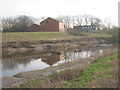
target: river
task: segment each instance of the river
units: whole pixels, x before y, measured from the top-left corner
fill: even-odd
[[[0,65],[2,65],[2,77],[14,76],[15,75],[19,73],[24,72],[38,70],[44,69],[48,67],[55,66],[59,65],[63,63],[67,63],[75,60],[85,60],[87,58],[96,56],[98,54],[102,54],[105,50],[110,49],[109,47],[111,47],[111,46],[110,44],[108,48],[108,46],[109,45],[103,45],[105,44],[101,45],[101,48],[97,49],[90,49],[77,52],[72,51],[65,53],[57,55],[55,54],[54,56],[54,54],[50,56],[39,57],[29,58],[23,58],[19,57],[15,58],[11,58],[7,60],[4,60],[0,61]]]

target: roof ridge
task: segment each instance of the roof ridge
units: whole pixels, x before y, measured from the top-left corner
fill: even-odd
[[[59,22],[65,23],[64,22],[59,20],[55,18],[47,17],[49,18],[45,18],[47,19],[50,18]]]

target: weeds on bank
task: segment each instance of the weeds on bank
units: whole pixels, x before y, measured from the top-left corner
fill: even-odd
[[[85,87],[89,88],[93,88],[97,87],[98,88],[100,87],[107,88],[105,87],[110,88],[117,87],[118,84],[117,83],[118,78],[117,77],[117,59],[114,58],[118,56],[115,55],[111,55],[111,56],[104,58],[99,59],[97,60],[89,67],[85,69],[81,72],[80,73],[79,77],[73,79],[64,83],[67,84],[63,87],[67,88],[71,88],[72,87],[77,88],[81,88]],[[114,82],[109,82],[112,81]],[[117,84],[114,84],[115,83]]]
[[[98,87],[96,88],[103,87],[117,87],[117,59],[114,59],[118,56],[116,54],[114,55],[112,55],[104,58],[98,59],[92,64],[86,68],[85,68],[82,72],[80,68],[70,69],[65,70],[60,72],[57,72],[51,75],[45,76],[47,77],[39,78],[39,77],[33,80],[31,80],[25,83],[18,86],[16,87],[21,88],[62,88],[60,87],[65,88],[78,88],[89,87],[87,88],[91,87],[93,88]]]

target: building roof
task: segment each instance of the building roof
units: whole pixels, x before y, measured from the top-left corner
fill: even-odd
[[[32,26],[35,25],[36,26],[40,26],[40,25],[33,23],[35,24],[30,25]]]
[[[58,22],[65,23],[59,20],[55,19],[54,19],[50,17],[47,18],[40,22],[46,21],[44,20],[48,19],[51,19]]]
[[[96,26],[94,25],[83,25],[81,26],[77,26],[80,27],[85,27],[92,26]]]

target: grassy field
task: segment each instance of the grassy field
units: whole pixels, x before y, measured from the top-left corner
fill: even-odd
[[[78,35],[77,36],[66,32],[13,32],[15,33],[11,32],[13,33],[3,33],[2,36],[2,42],[12,42],[27,41],[31,41],[46,40],[67,40],[80,38],[89,37],[111,37],[111,35],[102,33],[82,33],[86,36],[82,36]]]
[[[60,72],[55,73],[44,78],[37,78],[33,80],[31,80],[22,84],[20,84],[20,85],[16,87],[19,88],[114,88],[118,87],[118,63],[117,54],[114,54],[98,59],[93,63],[92,64],[81,71],[80,69],[79,71],[79,68],[65,70]]]

